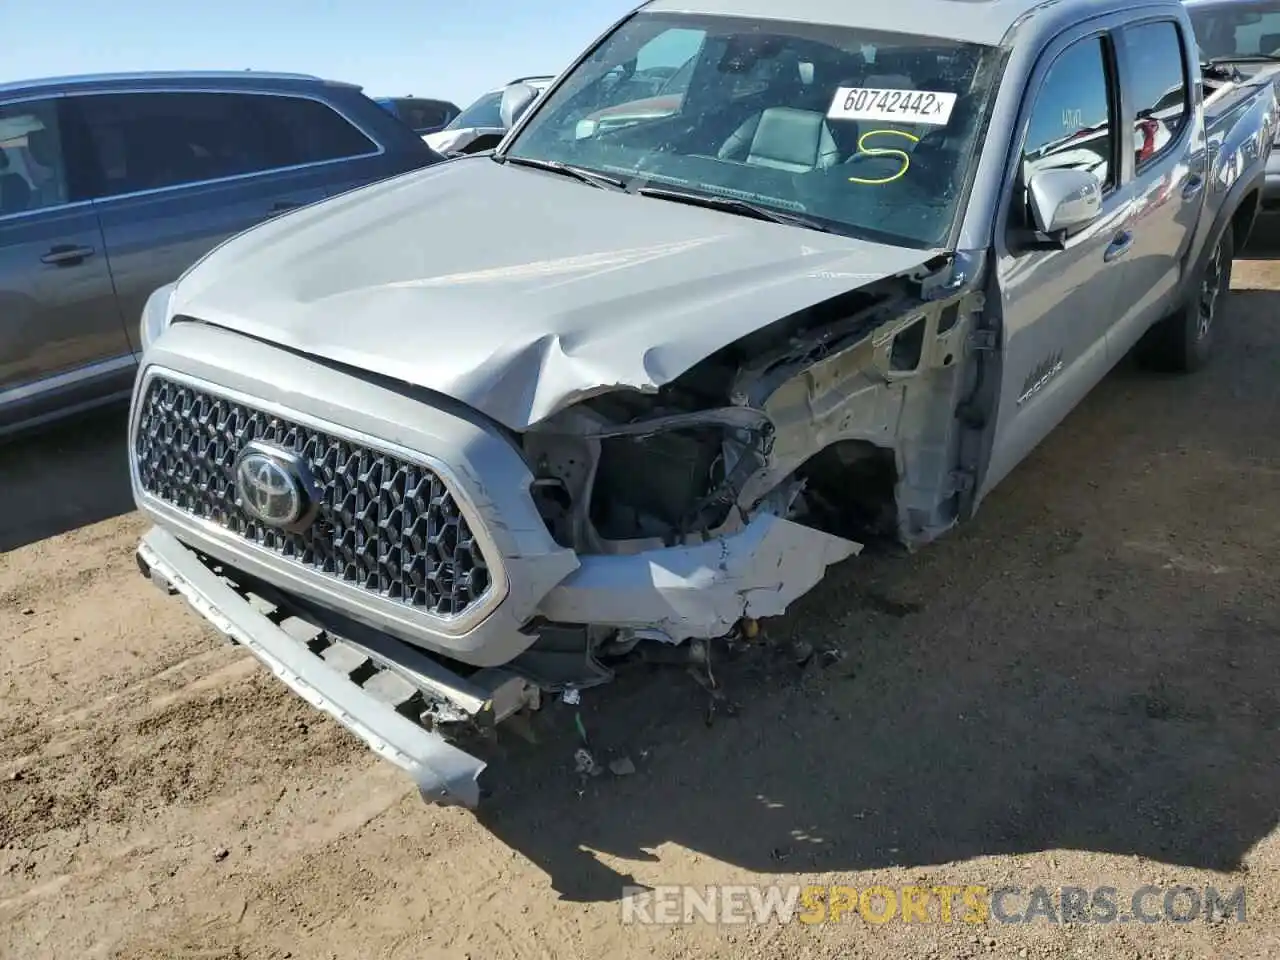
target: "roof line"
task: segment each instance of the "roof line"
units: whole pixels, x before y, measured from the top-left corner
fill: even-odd
[[[101,73],[58,76],[0,83],[0,89],[56,86],[102,82],[190,79],[194,80],[213,79],[224,80],[235,79],[256,80],[260,79],[275,80],[288,80],[327,83],[344,83],[340,81],[327,81],[316,75],[300,73],[248,70],[239,71],[227,70],[213,70],[185,71],[168,71],[109,72]]]

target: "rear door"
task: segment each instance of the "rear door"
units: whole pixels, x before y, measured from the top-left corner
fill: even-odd
[[[1193,123],[1191,69],[1180,24],[1165,14],[1165,18],[1127,24],[1116,32],[1125,100],[1125,122],[1132,130],[1134,204],[1131,225],[1133,245],[1122,267],[1124,287],[1138,293],[1131,310],[1109,331],[1111,360],[1122,357],[1153,322],[1169,312],[1179,294],[1184,266],[1207,186],[1207,151],[1201,123]]]
[[[1133,293],[1120,285],[1122,265],[1131,248],[1132,190],[1126,186],[1131,165],[1120,116],[1115,48],[1109,32],[1082,26],[1057,39],[1046,50],[1033,73],[1018,129],[1026,131],[1019,146],[1020,159],[997,221],[996,282],[1003,317],[1001,385],[989,462],[979,492],[980,499],[1059,423],[1108,370],[1107,333],[1114,320],[1128,312]],[[1092,171],[1103,182],[1103,213],[1058,246],[1032,243],[1026,183],[1038,170],[1065,167]]]
[[[59,97],[0,103],[0,424],[40,415],[53,406],[75,406],[127,388],[134,369],[133,356],[115,302],[100,225],[92,205],[78,194],[66,161],[70,151],[59,120]]]
[[[171,281],[220,242],[271,217],[321,199],[335,191],[346,156],[353,152],[378,153],[378,145],[345,123],[340,128],[356,135],[334,143],[322,121],[334,113],[326,104],[304,97],[215,91],[129,91],[69,97],[74,122],[81,124],[98,162],[94,204],[101,224],[122,318],[136,349],[137,323],[147,297],[155,288]]]

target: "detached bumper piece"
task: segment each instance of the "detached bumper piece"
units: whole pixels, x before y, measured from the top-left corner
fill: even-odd
[[[453,745],[431,726],[440,723],[470,722],[482,728],[498,723],[523,707],[537,707],[537,691],[524,680],[502,669],[487,669],[463,679],[409,645],[382,635],[362,638],[362,644],[334,635],[305,619],[291,615],[208,566],[202,558],[162,528],[154,527],[143,536],[136,553],[140,568],[159,588],[182,595],[201,615],[227,637],[244,646],[298,695],[339,722],[380,756],[407,771],[427,803],[476,807],[480,796],[478,777],[487,764]]]

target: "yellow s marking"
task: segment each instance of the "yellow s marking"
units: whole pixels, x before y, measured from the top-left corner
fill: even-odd
[[[905,131],[890,129],[879,129],[865,132],[858,139],[856,156],[876,157],[881,156],[894,156],[900,159],[903,166],[891,176],[879,178],[870,178],[848,177],[850,182],[868,185],[884,185],[895,181],[905,175],[910,165],[910,156],[905,150],[894,148],[867,148],[863,143],[870,137],[878,135],[890,135],[903,137],[917,144],[920,138]]]

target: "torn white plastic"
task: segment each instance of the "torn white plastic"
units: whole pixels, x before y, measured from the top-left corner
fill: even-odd
[[[761,514],[734,535],[691,546],[652,550],[625,556],[584,556],[580,568],[546,596],[541,608],[548,620],[661,629],[680,639],[717,637],[728,633],[742,617],[758,618],[781,615],[791,602],[817,585],[829,565],[860,553],[862,545],[768,514]]]

